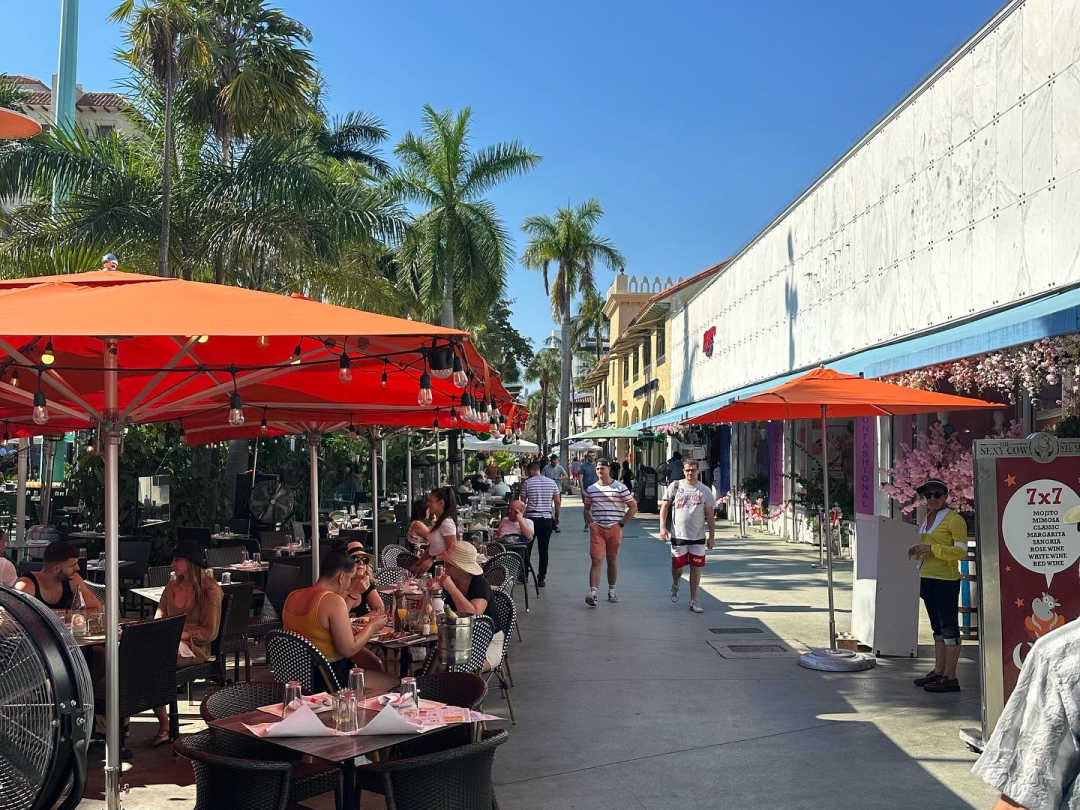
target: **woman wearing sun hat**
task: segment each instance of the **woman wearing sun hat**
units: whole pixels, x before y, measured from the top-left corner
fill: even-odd
[[[960,576],[958,562],[967,557],[967,525],[961,516],[947,506],[948,488],[941,479],[929,479],[915,491],[925,499],[926,518],[919,529],[920,542],[909,549],[909,556],[920,560],[920,594],[929,617],[935,640],[935,670],[913,682],[930,692],[960,692],[956,671],[961,649],[960,645],[958,611],[960,588]]]
[[[353,539],[346,544],[345,553],[355,562],[356,566],[349,589],[344,598],[352,616],[358,617],[373,613],[383,612],[385,608],[382,599],[376,589],[372,570],[373,556],[365,551],[361,542]]]
[[[489,615],[494,619],[492,601],[492,588],[483,575],[483,570],[477,560],[477,552],[470,543],[456,543],[440,557],[445,564],[443,573],[432,581],[432,587],[441,587],[452,604],[454,610],[460,615]]]

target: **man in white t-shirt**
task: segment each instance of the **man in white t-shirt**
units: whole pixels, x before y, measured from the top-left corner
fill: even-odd
[[[5,532],[0,531],[0,586],[13,587],[18,578],[17,570],[14,564],[5,555],[7,540],[7,536]]]
[[[690,595],[689,610],[694,613],[704,613],[697,600],[702,569],[705,565],[706,548],[713,549],[715,540],[715,499],[711,490],[699,481],[699,466],[696,460],[688,459],[683,461],[682,471],[683,479],[673,481],[666,489],[660,512],[660,538],[671,543],[672,588],[671,597],[673,603],[677,603],[682,572],[685,566],[690,565]],[[670,515],[673,530],[668,531],[667,524]],[[708,537],[706,542],[706,524],[708,528]]]
[[[617,577],[617,557],[622,538],[622,531],[626,521],[633,517],[637,510],[636,501],[625,485],[611,478],[610,463],[604,458],[595,463],[598,479],[584,493],[585,518],[589,525],[590,539],[590,567],[589,578],[590,590],[584,601],[591,607],[596,607],[600,571],[606,557],[607,562],[608,602],[618,602],[615,589]]]

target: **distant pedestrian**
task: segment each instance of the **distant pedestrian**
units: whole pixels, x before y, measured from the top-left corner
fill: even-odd
[[[620,477],[621,482],[628,488],[632,490],[634,478],[632,467],[629,454],[622,465]]]
[[[670,541],[672,574],[671,600],[677,604],[682,571],[686,566],[690,565],[690,595],[689,610],[694,613],[704,613],[698,602],[698,595],[701,573],[705,565],[706,548],[713,549],[715,540],[715,499],[711,490],[699,481],[700,470],[697,460],[688,459],[683,462],[684,479],[670,483],[665,492],[660,511],[660,533],[661,539]],[[671,521],[671,530],[667,529],[669,516]],[[706,541],[706,525],[709,530]]]
[[[589,450],[586,455],[580,466],[581,486],[583,497],[588,488],[598,480],[598,475],[596,469],[596,455],[595,451]],[[586,519],[584,531],[589,531],[589,524]]]
[[[591,607],[596,607],[600,572],[606,557],[607,562],[608,602],[616,602],[617,558],[626,521],[633,517],[637,510],[637,504],[627,487],[620,482],[611,479],[609,461],[601,458],[596,465],[598,480],[587,489],[584,495],[586,520],[590,525],[590,551],[589,592],[584,601]]]
[[[532,521],[539,551],[539,564],[536,581],[537,587],[545,587],[549,555],[549,545],[552,532],[558,523],[561,511],[561,497],[558,485],[550,478],[540,474],[540,464],[534,460],[526,466],[526,478],[520,488],[520,499],[525,502],[524,516]]]
[[[666,462],[668,479],[669,482],[683,479],[683,459],[680,451],[676,450],[672,454],[671,458]]]
[[[557,454],[552,454],[547,465],[543,467],[542,474],[560,485],[560,491],[563,482],[567,476],[567,471],[559,462],[559,458]]]

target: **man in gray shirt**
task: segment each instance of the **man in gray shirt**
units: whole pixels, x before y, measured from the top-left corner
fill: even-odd
[[[700,483],[698,461],[691,459],[686,459],[680,472],[684,477],[669,484],[665,492],[660,513],[660,539],[671,541],[672,583],[671,593],[672,603],[677,602],[683,568],[690,565],[690,595],[689,610],[694,613],[704,613],[697,600],[702,568],[705,564],[706,547],[712,550],[715,540],[715,518],[714,513],[715,499],[711,489]],[[671,531],[667,526],[669,514],[671,518]],[[706,542],[706,524],[708,528],[708,537]]]

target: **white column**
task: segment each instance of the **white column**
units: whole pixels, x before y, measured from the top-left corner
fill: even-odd
[[[28,471],[28,455],[30,451],[29,438],[19,438],[18,443],[16,499],[15,534],[15,540],[18,546],[24,544],[26,539],[26,487]],[[25,553],[25,549],[20,549],[20,553]]]
[[[311,534],[312,550],[312,571],[313,583],[319,579],[320,547],[319,492],[318,467],[318,448],[321,439],[318,434],[308,434],[308,439],[310,487],[311,517],[312,530]]]
[[[411,438],[411,431],[406,431],[406,437],[407,451],[406,468],[407,490],[407,499],[410,505],[410,510],[413,497],[413,476],[412,461]]]
[[[370,444],[371,470],[372,498],[372,532],[373,544],[372,548],[377,562],[379,559],[379,540],[378,507],[379,503],[378,490],[378,458],[376,454],[376,443],[373,432]]]
[[[120,787],[121,769],[118,660],[119,652],[118,510],[118,461],[121,432],[116,420],[118,411],[117,344],[114,339],[106,342],[104,361],[105,410],[102,430],[105,458],[104,522],[105,526],[106,588],[104,609],[106,618],[106,734],[105,795],[107,810],[120,810]]]

